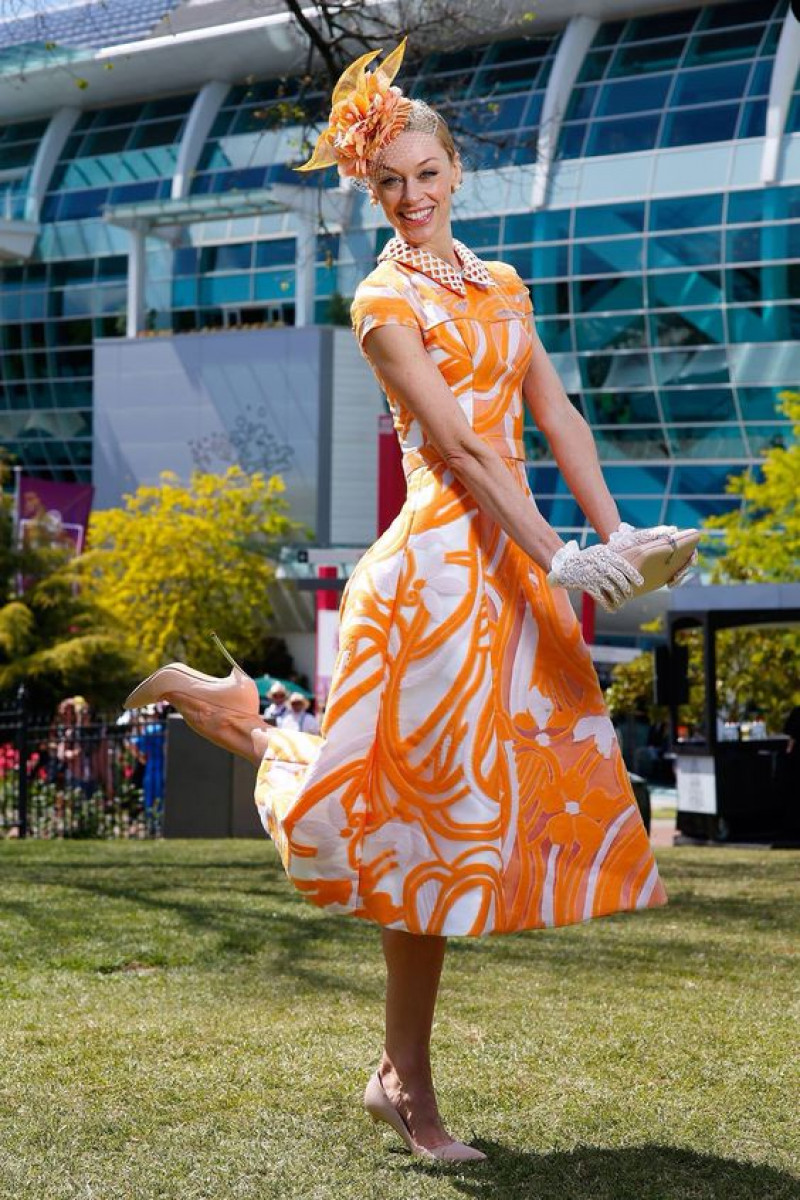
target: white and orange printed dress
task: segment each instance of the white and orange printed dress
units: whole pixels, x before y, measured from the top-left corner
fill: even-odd
[[[569,924],[620,911],[660,906],[666,899],[597,678],[566,591],[548,587],[544,572],[484,512],[443,461],[411,414],[388,395],[407,479],[407,501],[392,524],[356,564],[341,601],[339,652],[320,736],[275,730],[258,775],[255,803],[294,886],[314,905],[417,934],[474,936]],[[395,237],[384,250],[377,267],[358,287],[351,312],[359,342],[381,324],[415,328],[474,429],[500,455],[514,483],[532,500],[524,466],[522,381],[531,356],[530,295],[514,270],[501,262],[484,262],[456,241],[462,272]]]

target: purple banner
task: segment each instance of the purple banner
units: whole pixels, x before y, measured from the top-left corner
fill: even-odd
[[[26,536],[26,531],[33,523],[44,523],[45,528],[51,532],[53,543],[71,546],[76,554],[80,554],[84,549],[94,490],[93,485],[57,482],[24,476],[20,477],[19,494],[19,539],[22,544]]]

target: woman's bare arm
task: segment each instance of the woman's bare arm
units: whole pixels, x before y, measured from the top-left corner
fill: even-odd
[[[606,540],[620,524],[618,508],[604,480],[593,435],[588,424],[571,403],[555,370],[537,334],[533,328],[533,355],[523,382],[523,396],[536,424],[548,441],[554,457],[569,488],[585,515],[602,539]]]
[[[562,540],[542,516],[535,504],[515,483],[497,453],[474,432],[451,390],[425,349],[419,334],[415,330],[398,326],[380,326],[368,333],[364,344],[365,352],[385,388],[415,417],[447,464],[483,510],[492,517],[524,552],[545,570],[549,569],[553,555],[563,544]]]

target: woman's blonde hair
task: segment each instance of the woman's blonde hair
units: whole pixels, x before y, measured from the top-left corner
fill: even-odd
[[[414,99],[412,103],[412,111],[402,132],[418,132],[431,133],[438,139],[452,163],[459,152],[447,121],[438,110],[432,108],[423,101]]]

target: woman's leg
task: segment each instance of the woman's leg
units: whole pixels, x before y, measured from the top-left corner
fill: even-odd
[[[259,767],[267,746],[271,727],[258,715],[242,713],[218,707],[205,701],[195,699],[184,694],[164,696],[181,714],[189,726],[207,740],[242,757]]]
[[[444,937],[411,934],[383,928],[382,932],[383,948],[387,971],[385,1046],[379,1070],[384,1089],[408,1125],[415,1140],[429,1150],[451,1140],[440,1119],[433,1087],[430,1058],[430,1038],[442,967],[447,943]]]

